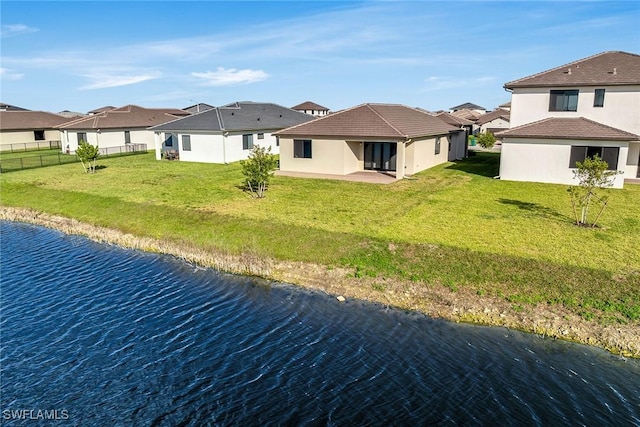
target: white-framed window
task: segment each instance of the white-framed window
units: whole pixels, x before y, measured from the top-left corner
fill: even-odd
[[[243,140],[243,150],[251,150],[253,147],[253,134],[245,134],[242,136]]]
[[[85,132],[77,132],[77,141],[79,145],[81,142],[82,141],[88,142],[87,133]]]
[[[125,144],[130,144],[131,142],[130,135],[130,131],[124,131],[124,136]]]
[[[435,155],[439,155],[441,150],[441,138],[439,137],[437,137],[435,141]]]
[[[185,151],[191,151],[191,144],[190,135],[182,135],[182,150]]]
[[[264,139],[264,133],[258,133],[257,135],[257,139]]]

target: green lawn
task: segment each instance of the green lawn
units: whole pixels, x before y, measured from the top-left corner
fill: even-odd
[[[99,160],[103,168],[93,175],[85,175],[79,163],[10,173],[0,175],[3,205],[27,207],[137,234],[237,253],[245,251],[287,260],[355,267],[356,275],[406,278],[428,286],[466,287],[480,294],[497,295],[515,303],[561,304],[585,316],[614,322],[639,321],[640,315],[640,185],[628,185],[622,190],[611,190],[612,198],[597,230],[575,227],[566,186],[493,180],[498,173],[499,154],[481,153],[464,161],[444,164],[388,186],[338,181],[275,177],[265,199],[252,199],[239,188],[242,177],[239,164],[221,165],[158,161],[150,154]]]

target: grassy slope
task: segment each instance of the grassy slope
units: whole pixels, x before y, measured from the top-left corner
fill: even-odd
[[[486,153],[462,162],[445,164],[424,172],[411,179],[385,186],[348,182],[275,177],[265,199],[252,200],[236,186],[242,181],[239,164],[218,165],[155,161],[153,154],[100,160],[105,167],[93,175],[85,175],[77,164],[3,174],[0,178],[3,205],[28,207],[140,235],[191,243],[201,247],[236,252],[246,251],[277,258],[356,267],[356,275],[408,278],[429,286],[468,287],[480,294],[499,295],[515,303],[562,304],[589,318],[595,316],[610,321],[640,320],[640,186],[629,185],[623,190],[615,190],[598,230],[574,227],[566,186],[500,181],[491,178],[497,174],[498,156]]]

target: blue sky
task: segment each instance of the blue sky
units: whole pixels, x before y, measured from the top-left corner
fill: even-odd
[[[396,103],[433,110],[446,109],[468,101],[492,109],[511,98],[503,88],[504,83],[604,51],[615,50],[640,53],[640,2],[472,1],[383,1],[379,2],[313,1],[178,1],[42,2],[1,0],[0,5],[1,34],[0,43],[0,101],[32,110],[86,112],[106,105],[183,108],[201,102],[217,106],[236,101],[272,102],[289,107],[310,99],[334,111],[367,102]]]

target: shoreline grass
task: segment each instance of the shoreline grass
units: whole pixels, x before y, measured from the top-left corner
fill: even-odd
[[[2,206],[26,208],[141,237],[154,239],[211,253],[223,253],[256,263],[258,259],[301,265],[319,265],[345,273],[348,282],[369,289],[356,291],[367,299],[394,299],[392,281],[413,292],[446,292],[502,304],[521,316],[540,307],[558,309],[596,326],[640,329],[640,252],[637,248],[637,237],[640,233],[640,185],[614,191],[600,230],[591,230],[573,226],[566,188],[561,186],[493,180],[498,158],[494,153],[482,153],[465,161],[442,165],[403,181],[386,186],[347,182],[275,177],[265,199],[254,200],[240,190],[241,175],[239,165],[215,165],[156,161],[153,154],[100,160],[105,168],[88,177],[75,165],[16,172],[0,177]],[[420,306],[424,302],[408,301],[407,306]],[[482,321],[497,324],[499,319]],[[575,339],[586,343],[588,337]]]

